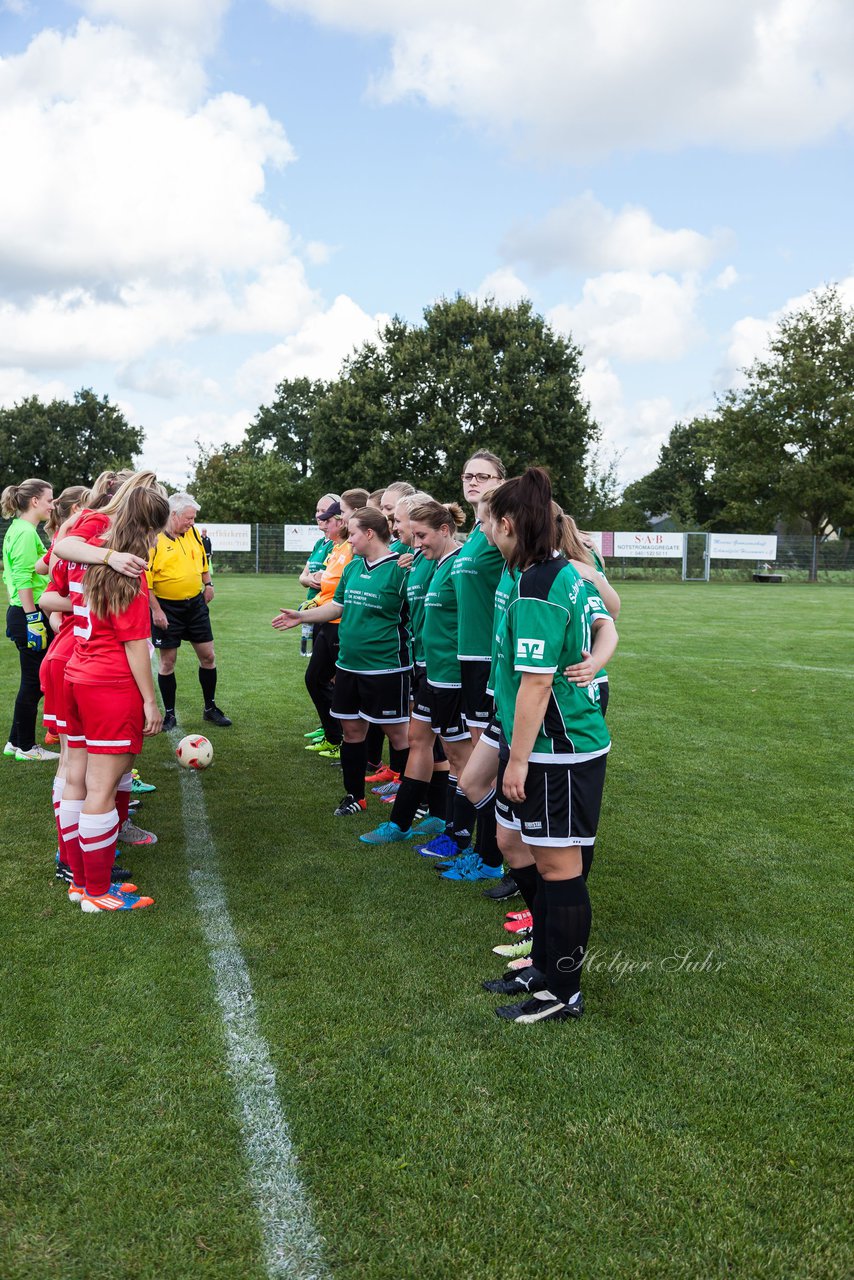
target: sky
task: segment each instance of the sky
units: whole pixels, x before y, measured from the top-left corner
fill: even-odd
[[[854,121],[854,5],[845,0],[370,0],[0,0],[0,406],[31,396],[69,397],[82,385],[109,396],[147,436],[142,461],[176,484],[187,479],[197,447],[236,441],[285,377],[334,378],[344,358],[395,313],[416,324],[431,301],[460,292],[511,304],[523,297],[583,350],[583,390],[602,429],[601,460],[616,459],[623,483],[650,471],[673,424],[707,411],[762,351],[777,320],[831,281],[854,303],[852,132]]]

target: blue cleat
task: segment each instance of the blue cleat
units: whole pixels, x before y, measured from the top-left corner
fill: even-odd
[[[361,842],[373,845],[386,845],[409,840],[412,835],[412,830],[404,831],[395,823],[391,821],[381,823],[376,829],[358,837]]]
[[[493,867],[484,864],[477,854],[472,854],[463,858],[458,858],[451,867],[441,873],[441,878],[458,881],[472,881],[501,879],[503,875],[503,866]]]
[[[411,830],[414,838],[426,838],[444,834],[445,824],[440,818],[433,816],[428,816]]]
[[[417,848],[420,856],[428,858],[451,859],[456,857],[459,852],[458,846],[454,840],[443,833],[436,836],[427,843],[422,844]]]

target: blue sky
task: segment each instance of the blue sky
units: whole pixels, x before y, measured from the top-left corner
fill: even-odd
[[[359,0],[0,0],[0,404],[31,394],[68,395],[83,384],[110,395],[147,434],[145,461],[171,480],[183,480],[195,442],[235,441],[283,376],[334,376],[343,357],[393,312],[415,322],[432,299],[460,291],[511,301],[524,296],[584,349],[586,392],[624,481],[649,471],[673,422],[708,409],[764,346],[770,326],[813,289],[835,279],[854,302],[851,147],[854,112],[854,7],[842,0],[575,0]]]

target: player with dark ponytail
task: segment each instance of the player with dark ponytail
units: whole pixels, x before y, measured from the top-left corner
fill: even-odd
[[[511,859],[516,879],[528,879],[526,898],[533,902],[535,949],[539,937],[544,969],[528,970],[527,990],[536,994],[523,1003],[497,1009],[499,1016],[523,1023],[579,1017],[584,1009],[579,985],[591,924],[590,900],[583,874],[582,850],[596,839],[610,738],[593,689],[566,676],[591,652],[591,611],[582,577],[557,550],[560,537],[549,477],[540,467],[532,469],[498,487],[490,497],[491,535],[511,571],[518,571],[497,636],[494,684],[497,717],[501,726],[497,811],[500,847]],[[611,652],[616,644],[616,630],[611,629]]]

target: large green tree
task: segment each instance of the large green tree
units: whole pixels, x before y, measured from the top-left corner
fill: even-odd
[[[854,519],[854,309],[845,306],[836,287],[830,287],[813,294],[803,308],[782,318],[769,342],[769,356],[756,361],[745,372],[744,385],[722,397],[714,423],[714,492],[723,504],[723,516],[740,529],[767,531],[778,517],[806,522],[814,535],[820,535],[829,527],[850,527]]]
[[[272,451],[258,453],[245,443],[238,445],[225,445],[206,450],[201,447],[189,488],[201,506],[201,518],[213,521],[275,523],[297,520],[312,521],[314,512],[314,487],[302,480],[295,467]]]
[[[459,496],[461,468],[473,450],[484,447],[501,456],[511,474],[534,462],[550,468],[557,498],[574,511],[586,510],[585,464],[589,447],[598,439],[598,430],[580,388],[581,354],[577,345],[555,333],[526,301],[507,308],[461,296],[426,308],[423,324],[410,326],[397,317],[384,328],[377,343],[367,343],[346,362],[341,376],[315,404],[312,444],[315,487],[332,489],[359,484],[371,489],[397,478],[409,478],[443,498]]]
[[[101,471],[132,466],[143,445],[144,431],[130,425],[120,410],[105,396],[98,398],[91,389],[82,389],[75,394],[73,402],[58,399],[46,404],[33,395],[10,408],[0,410],[0,471],[6,483],[35,476],[50,481],[56,494],[69,485],[90,484]]]
[[[686,424],[677,423],[671,431],[668,441],[661,447],[656,469],[626,487],[623,496],[625,502],[654,516],[670,515],[677,527],[687,529],[718,528],[722,502],[715,494],[713,482],[713,457],[714,423],[707,418],[698,418]]]
[[[270,405],[262,405],[246,434],[247,444],[257,453],[273,450],[281,459],[294,467],[301,478],[308,477],[312,469],[312,440],[315,410],[329,388],[325,382],[306,378],[284,379],[276,388],[274,399]]]

